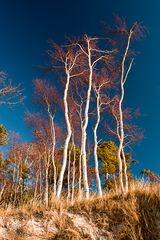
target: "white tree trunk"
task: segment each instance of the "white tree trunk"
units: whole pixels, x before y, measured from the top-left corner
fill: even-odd
[[[57,195],[56,195],[58,199],[60,198],[62,190],[63,180],[66,167],[67,161],[67,157],[68,147],[70,140],[72,132],[71,130],[71,126],[69,118],[68,107],[67,99],[69,86],[70,79],[70,75],[67,71],[67,80],[64,93],[64,103],[65,115],[65,119],[67,127],[67,137],[66,137],[64,145],[63,160],[61,169],[58,181],[57,191]]]
[[[55,127],[53,117],[52,115],[51,120],[51,126],[52,142],[52,152],[51,154],[53,167],[54,175],[54,184],[53,182],[54,186],[53,185],[54,192],[55,197],[56,195],[57,181],[56,183],[57,179],[57,171],[55,161],[55,150],[56,140],[55,131]]]
[[[82,162],[83,178],[83,182],[84,186],[85,196],[88,200],[89,196],[89,187],[88,182],[87,169],[87,165],[86,160],[87,162],[86,155],[86,133],[85,129],[83,129],[82,134]]]
[[[82,148],[82,164],[83,176],[83,180],[85,195],[86,198],[89,199],[89,187],[88,183],[87,168],[86,148],[87,134],[86,132],[88,124],[89,119],[88,116],[90,101],[91,93],[92,83],[93,69],[91,61],[91,53],[90,48],[89,41],[87,41],[88,43],[88,55],[89,73],[89,79],[87,95],[85,110],[84,121],[84,123],[82,127],[82,140],[81,144]]]
[[[98,162],[97,149],[98,144],[97,143],[97,131],[100,121],[100,99],[99,92],[97,92],[96,100],[97,104],[96,103],[97,109],[97,118],[96,123],[94,129],[94,154],[95,166],[96,182],[97,182],[98,194],[101,198],[102,196],[102,191],[101,182],[99,174]]]
[[[45,187],[44,200],[45,206],[48,207],[49,199],[49,189],[48,176],[49,170],[48,166],[46,166],[45,173]]]
[[[118,156],[119,170],[119,178],[120,188],[123,193],[124,191],[123,176],[123,168],[121,154],[121,150],[123,146],[121,141],[119,147],[118,152]]]
[[[75,188],[74,190],[75,186],[75,173],[76,169],[75,168],[76,160],[76,156],[75,149],[76,151],[75,147],[74,138],[74,132],[73,134],[73,141],[72,139],[73,147],[73,159],[72,174],[72,191],[71,200],[72,204],[74,200],[74,196]]]
[[[82,197],[82,189],[81,185],[82,179],[82,151],[81,149],[79,160],[79,177],[78,184],[79,188],[78,186],[79,190],[79,199],[83,198]]]
[[[49,116],[50,122],[51,135],[52,141],[52,147],[51,156],[53,168],[54,176],[54,181],[53,186],[54,194],[56,197],[56,186],[57,188],[56,184],[57,186],[56,180],[57,182],[57,171],[55,161],[55,150],[56,142],[55,129],[54,116],[51,114],[50,105],[47,100],[46,98],[45,102],[46,100],[47,107],[47,111]]]
[[[82,128],[82,144],[81,142],[82,148],[82,162],[83,178],[83,182],[84,186],[85,196],[88,200],[89,196],[89,187],[88,182],[87,169],[87,165],[86,148],[87,135],[86,131],[88,124],[88,115],[90,99],[92,82],[91,78],[90,76],[89,85],[87,96],[85,111],[85,119],[84,124]]]
[[[125,192],[127,193],[128,192],[128,188],[129,184],[128,181],[127,168],[126,157],[125,156],[124,149],[122,149],[123,162],[124,166],[124,171],[125,185]]]
[[[122,192],[124,192],[123,175],[123,166],[122,161],[123,157],[122,154],[124,138],[124,134],[123,117],[122,104],[124,97],[124,89],[122,81],[121,83],[121,97],[119,103],[119,126],[120,124],[119,129],[120,127],[119,134],[120,132],[119,137],[120,135],[119,141],[120,141],[118,150],[118,154],[119,170],[119,179],[120,185]]]
[[[2,188],[0,192],[0,202],[2,198],[2,196],[3,195],[6,185],[6,183],[5,180]]]
[[[127,79],[127,77],[132,65],[132,60],[126,74],[125,73],[125,63],[126,59],[129,49],[131,39],[133,31],[131,29],[129,34],[127,44],[124,55],[122,60],[121,67],[121,76],[120,83],[121,91],[121,95],[119,103],[119,141],[120,141],[118,151],[119,170],[119,177],[120,185],[122,192],[128,191],[128,186],[127,169],[127,165],[125,164],[126,162],[124,151],[124,131],[123,114],[122,103],[123,103],[125,91],[124,90],[124,85]],[[124,173],[125,177],[125,182],[127,179],[127,183],[126,181],[125,184],[126,189],[124,189],[123,178],[123,171],[122,173],[123,168],[122,159],[125,165],[124,167],[125,169]]]
[[[39,190],[41,197],[42,195],[42,163],[40,167],[39,178]]]
[[[88,115],[90,103],[91,93],[93,77],[93,71],[94,67],[98,61],[99,61],[104,57],[107,52],[102,50],[96,49],[96,47],[92,48],[91,40],[92,41],[97,41],[97,38],[90,38],[86,36],[85,39],[85,40],[87,44],[87,52],[79,43],[78,45],[83,53],[87,56],[87,58],[89,69],[89,74],[88,85],[87,96],[86,101],[85,110],[82,129],[82,138],[81,142],[82,158],[82,162],[83,180],[85,195],[85,196],[88,200],[89,196],[89,188],[87,172],[87,168],[86,149],[86,145],[87,135],[86,131],[88,126],[88,122],[89,120]],[[99,53],[97,56],[96,53],[99,52]],[[105,55],[101,55],[102,53]],[[93,61],[93,57],[94,55],[94,59]],[[99,56],[100,53],[101,56]],[[96,55],[97,57],[97,58],[95,57]],[[92,54],[93,52],[93,56]]]
[[[79,190],[78,194],[78,198],[81,199],[83,194],[82,189],[82,140],[81,143],[80,151],[79,162],[79,172],[78,187],[78,192]],[[82,117],[82,103],[80,106],[79,115],[81,123],[81,133],[82,131],[83,122]]]
[[[68,181],[68,187],[67,185],[68,189],[67,198],[67,202],[69,202],[71,193],[70,190],[70,173],[71,159],[71,155],[72,147],[69,151],[69,152],[68,156],[69,154],[68,159],[68,177],[67,175]]]
[[[36,175],[36,179],[34,193],[34,199],[36,199],[37,195],[37,191],[39,178],[39,171]]]
[[[116,177],[114,172],[113,177],[115,188],[116,193],[118,189],[117,186]]]

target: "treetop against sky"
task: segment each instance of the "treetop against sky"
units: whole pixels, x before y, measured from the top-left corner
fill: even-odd
[[[45,66],[48,60],[46,52],[49,48],[48,41],[51,39],[59,43],[64,43],[64,36],[81,36],[85,33],[94,36],[103,34],[103,23],[111,23],[113,18],[113,14],[117,14],[125,18],[128,25],[136,21],[141,22],[146,26],[148,32],[142,41],[136,43],[136,51],[137,55],[126,85],[126,92],[125,101],[127,105],[133,108],[140,108],[142,115],[136,122],[145,130],[145,136],[142,142],[133,148],[133,152],[134,158],[140,161],[135,170],[137,174],[142,168],[148,168],[155,172],[159,173],[160,169],[159,160],[160,150],[159,146],[160,120],[160,99],[159,60],[160,50],[159,46],[160,38],[160,34],[158,29],[160,4],[158,0],[154,1],[126,1],[128,0],[120,1],[116,0],[108,1],[83,1],[76,2],[72,0],[68,1],[35,1],[31,2],[27,1],[8,1],[1,3],[0,11],[0,27],[1,31],[0,46],[0,51],[1,55],[0,59],[1,71],[7,72],[10,79],[16,84],[22,83],[22,88],[24,88],[24,94],[26,98],[23,104],[13,109],[9,109],[4,106],[0,106],[1,110],[1,115],[0,122],[9,130],[19,132],[26,141],[30,139],[31,135],[29,130],[24,122],[24,113],[27,111],[33,111],[34,107],[32,103],[33,80],[37,78],[47,79],[51,77],[41,70],[41,66]]]

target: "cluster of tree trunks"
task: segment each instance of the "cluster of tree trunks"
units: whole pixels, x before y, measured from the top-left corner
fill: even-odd
[[[35,198],[38,193],[43,195],[44,202],[48,207],[50,193],[52,192],[55,198],[59,199],[62,194],[66,194],[67,200],[73,202],[76,194],[80,199],[82,196],[88,199],[90,194],[90,187],[95,178],[98,196],[102,197],[103,192],[101,172],[103,159],[99,157],[98,152],[99,145],[102,140],[106,140],[106,136],[114,140],[117,146],[116,156],[118,164],[118,173],[116,169],[112,174],[112,179],[116,189],[120,186],[122,193],[128,192],[128,164],[125,153],[128,145],[135,142],[142,137],[138,128],[130,123],[134,114],[130,109],[124,107],[125,87],[126,82],[133,63],[133,53],[130,49],[132,41],[142,36],[143,30],[142,25],[135,23],[129,30],[126,24],[122,19],[116,18],[116,28],[105,28],[105,36],[101,37],[92,37],[85,35],[80,38],[69,39],[65,45],[59,45],[51,42],[51,49],[47,52],[50,60],[49,68],[54,75],[54,81],[49,82],[39,79],[34,80],[34,102],[40,109],[40,113],[26,113],[26,122],[33,130],[34,141],[30,143],[19,143],[15,138],[12,142],[8,159],[8,166],[7,173],[12,177],[11,188],[14,188],[14,197],[20,192],[21,197],[31,184]],[[110,162],[105,162],[106,176],[106,182],[110,179],[109,166]],[[94,158],[94,168],[89,163],[89,157]],[[5,86],[0,93],[6,92],[6,96],[9,90]],[[14,91],[20,94],[14,87],[10,92]],[[93,129],[93,140],[91,132]],[[103,125],[103,133],[101,129]]]

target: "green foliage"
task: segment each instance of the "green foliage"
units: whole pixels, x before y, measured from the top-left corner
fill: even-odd
[[[118,146],[112,141],[107,141],[109,142],[103,142],[98,145],[97,154],[98,154],[98,158],[101,162],[101,166],[104,171],[109,173],[112,174],[118,171],[118,158],[117,154],[118,150]]]
[[[25,162],[22,166],[21,178],[25,180],[26,179],[28,178],[28,174],[30,173],[30,170],[27,164]]]
[[[4,153],[0,152],[0,171],[1,175],[2,173],[6,168],[8,164],[8,162],[4,159],[3,154]]]
[[[118,147],[113,141],[109,141],[107,142],[103,142],[98,144],[97,155],[98,153],[98,158],[101,163],[100,173],[101,175],[105,175],[106,180],[105,181],[104,186],[108,188],[109,189],[113,188],[115,185],[115,181],[119,180],[117,178],[117,177],[119,169],[118,158]],[[133,160],[132,161],[132,157],[131,153],[125,153],[125,155],[127,166],[127,173],[129,178],[132,179],[133,177],[131,173],[130,166]]]
[[[97,154],[98,154],[98,158],[101,162],[101,166],[104,171],[109,173],[110,174],[116,174],[114,173],[118,172],[118,147],[113,141],[109,141],[107,142],[103,142],[98,145]],[[128,170],[130,166],[130,162],[131,164],[133,160],[132,159],[131,153],[125,153],[125,156],[127,164]]]
[[[144,174],[148,175],[152,173],[151,172],[149,169],[144,169],[139,173]]]
[[[0,125],[0,146],[2,146],[8,143],[8,135],[7,131],[3,125],[1,123]],[[4,153],[0,152],[0,169],[1,175],[2,173],[5,169],[7,165],[7,161],[4,160],[3,154]]]
[[[3,125],[1,123],[0,125],[0,146],[2,146],[8,143],[8,135],[7,131]]]

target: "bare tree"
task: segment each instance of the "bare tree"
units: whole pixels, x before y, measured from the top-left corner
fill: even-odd
[[[107,77],[108,76],[103,76],[99,74],[99,75],[96,76],[94,81],[93,83],[93,87],[96,99],[96,121],[93,132],[94,132],[94,152],[95,170],[96,177],[98,192],[98,194],[101,198],[102,196],[102,189],[100,177],[99,173],[98,160],[97,151],[98,143],[97,136],[97,132],[100,122],[101,118],[101,114],[102,108],[107,106],[110,102],[109,96],[108,98],[106,94],[103,93],[104,89],[108,88],[110,81]]]
[[[20,89],[20,85],[14,86],[7,80],[7,74],[3,72],[0,72],[0,105],[5,104],[12,106],[10,105],[15,105],[23,101],[24,100],[24,96],[22,94],[22,89]]]
[[[75,78],[75,77],[80,74],[76,71],[77,66],[77,62],[80,55],[81,55],[81,51],[77,50],[77,48],[75,44],[71,43],[71,44],[60,47],[61,46],[54,45],[57,54],[53,54],[53,52],[49,52],[50,57],[55,60],[59,63],[61,63],[63,69],[65,74],[66,79],[63,98],[65,120],[67,128],[67,134],[64,145],[64,149],[62,165],[58,181],[57,192],[57,198],[60,198],[62,190],[63,180],[67,162],[67,156],[68,148],[70,140],[72,134],[72,130],[69,115],[69,108],[67,98],[68,98],[69,88],[71,78]]]
[[[88,116],[90,103],[91,93],[92,88],[93,76],[94,70],[97,63],[102,60],[106,60],[108,59],[111,52],[112,51],[108,51],[100,50],[96,45],[99,40],[100,39],[96,38],[89,37],[86,35],[85,35],[82,42],[77,44],[83,53],[86,57],[89,70],[88,79],[88,84],[87,95],[85,104],[84,117],[82,129],[82,136],[81,140],[82,154],[82,159],[83,179],[84,187],[85,195],[85,196],[88,200],[89,196],[89,189],[87,173],[87,161],[86,156],[87,156],[86,152],[87,130],[89,118]]]
[[[51,156],[53,168],[54,176],[54,181],[53,185],[54,195],[56,195],[57,181],[57,170],[55,162],[55,154],[56,140],[55,121],[54,122],[56,107],[60,104],[58,100],[58,94],[55,88],[49,85],[47,82],[40,79],[35,79],[34,82],[35,93],[36,101],[37,103],[43,106],[48,115],[50,123],[51,143],[52,141],[51,148]]]
[[[120,70],[121,68],[120,79],[120,96],[115,97],[117,104],[116,108],[114,108],[114,112],[113,114],[116,120],[117,124],[117,134],[119,142],[118,154],[119,168],[119,179],[120,185],[122,192],[128,192],[128,182],[127,167],[126,158],[124,152],[124,143],[125,137],[124,126],[123,105],[124,98],[125,94],[125,84],[127,80],[128,76],[133,64],[134,59],[132,58],[129,63],[128,65],[126,61],[130,53],[131,52],[129,52],[132,39],[136,38],[141,37],[143,33],[143,29],[142,26],[137,23],[134,23],[132,27],[128,30],[127,26],[126,26],[125,22],[118,18],[117,20],[119,25],[117,29],[117,32],[123,35],[123,38],[126,39],[126,47],[124,48],[124,52],[122,58],[121,65]],[[123,182],[123,172],[124,173],[125,185]]]
[[[80,126],[80,131],[82,134],[83,120],[83,109],[84,99],[80,92],[81,92],[81,88],[80,90],[78,85],[74,83],[74,89],[76,93],[76,98],[78,95],[79,101],[77,100],[72,96],[72,102],[73,100],[76,106],[76,112],[79,118]],[[80,140],[81,141],[80,145],[80,149],[79,164],[79,170],[78,187],[78,196],[80,200],[83,194],[82,191],[82,141]],[[80,139],[82,139],[81,137],[80,135]]]
[[[75,147],[74,134],[74,130],[72,134],[72,138],[73,152],[73,159],[72,174],[72,189],[71,200],[72,204],[74,200],[75,186],[75,180],[76,168],[75,170],[76,166],[75,167],[76,163],[76,152],[74,151],[76,151]]]

